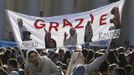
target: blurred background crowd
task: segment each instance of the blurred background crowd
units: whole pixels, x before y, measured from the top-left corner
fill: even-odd
[[[133,70],[134,64],[134,49],[132,48],[118,47],[116,48],[110,49],[106,58],[102,63],[101,61],[103,60],[99,60],[100,64],[99,67],[91,71],[90,71],[89,75],[133,75],[134,73],[134,68]],[[82,57],[84,58],[84,64],[90,64],[96,59],[99,57],[100,57],[106,53],[106,49],[96,48],[89,49],[85,48],[77,48],[76,50],[72,51],[69,50],[65,48],[58,48],[56,52],[52,49],[42,50],[44,49],[39,49],[37,50],[41,57],[42,56],[47,56],[57,67],[60,72],[61,75],[65,75],[71,58],[73,53],[79,52],[82,53]],[[15,47],[13,48],[9,47],[7,48],[0,48],[0,75],[11,75],[9,74],[13,71],[19,72],[17,73],[20,75],[25,75],[25,66],[26,54],[28,50],[22,50],[22,51],[24,55],[24,59],[20,52],[19,48]],[[12,75],[16,75],[17,74],[10,74]],[[96,67],[96,65],[93,66]]]

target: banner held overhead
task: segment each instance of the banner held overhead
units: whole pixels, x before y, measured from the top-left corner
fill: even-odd
[[[80,13],[71,14],[58,16],[48,17],[40,17],[30,16],[12,11],[11,10],[7,10],[7,13],[9,17],[14,34],[17,43],[21,49],[29,49],[34,48],[38,49],[47,48],[54,48],[72,45],[78,45],[83,44],[87,42],[91,42],[109,39],[114,38],[118,38],[120,34],[121,20],[121,12],[123,7],[124,1],[125,0],[120,0],[122,1],[115,2],[111,4],[98,8],[93,10]]]

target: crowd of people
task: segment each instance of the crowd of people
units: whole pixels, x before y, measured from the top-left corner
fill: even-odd
[[[18,47],[13,48],[7,47],[9,48],[0,48],[0,75],[134,75],[134,49],[132,48],[128,48],[120,47],[112,49],[107,50],[105,49],[97,49],[91,48],[93,49],[80,48],[76,48],[76,50],[72,51],[69,50],[65,48],[58,48],[57,51],[52,50],[54,49],[49,49],[23,50],[22,51],[24,55],[24,58],[20,51]]]

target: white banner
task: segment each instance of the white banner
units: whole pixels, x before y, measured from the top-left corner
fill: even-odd
[[[49,17],[38,17],[26,15],[8,10],[7,9],[7,13],[9,17],[14,34],[16,40],[21,49],[38,48],[54,48],[66,46],[71,45],[83,44],[86,42],[96,41],[108,39],[113,38],[118,38],[120,34],[121,15],[122,8],[124,3],[124,0],[123,0],[116,2],[90,11],[79,13],[72,14],[66,15],[57,16]],[[71,31],[71,36],[70,34]]]

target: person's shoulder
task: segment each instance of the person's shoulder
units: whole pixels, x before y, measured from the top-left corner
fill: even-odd
[[[52,61],[46,56],[41,56],[41,61],[45,63],[50,63]]]
[[[8,75],[18,75],[20,74],[16,71],[10,71],[12,72]]]
[[[41,56],[41,60],[48,60],[50,59],[46,56]]]

